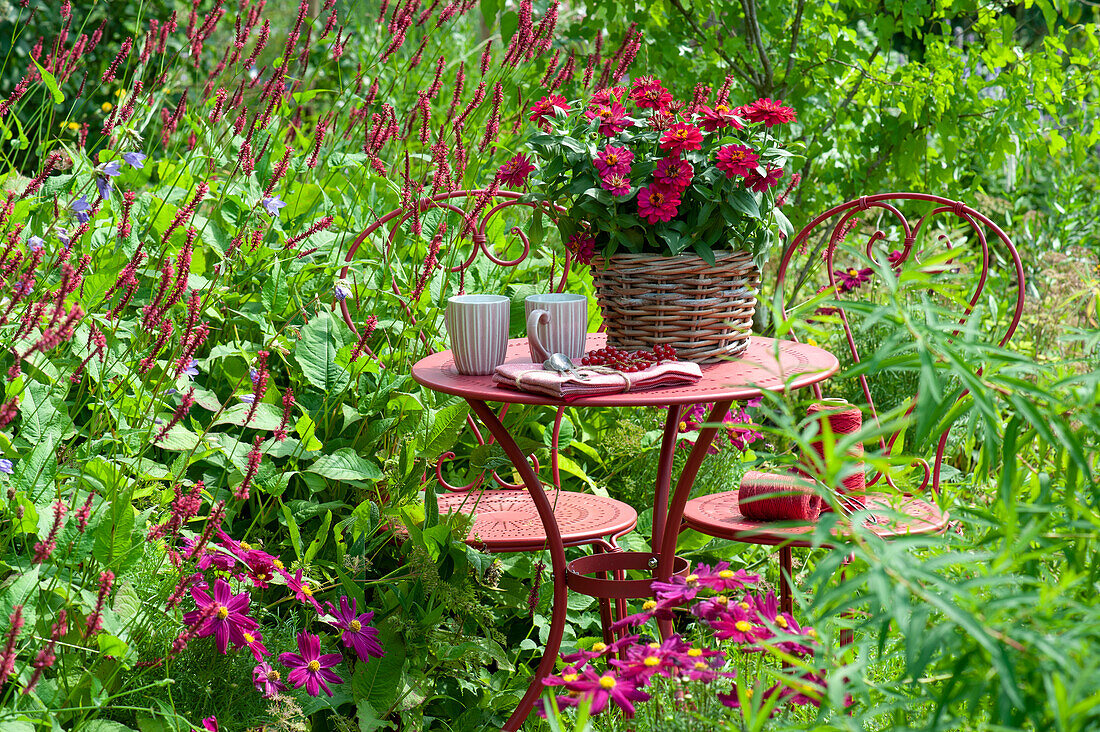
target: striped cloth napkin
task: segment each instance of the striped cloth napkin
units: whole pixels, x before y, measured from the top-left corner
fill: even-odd
[[[702,373],[697,363],[678,361],[660,364],[636,373],[623,373],[604,368],[579,367],[576,373],[561,373],[542,369],[542,365],[534,362],[510,362],[497,367],[493,379],[498,385],[569,401],[582,397],[648,390],[665,386],[691,384],[701,379]]]

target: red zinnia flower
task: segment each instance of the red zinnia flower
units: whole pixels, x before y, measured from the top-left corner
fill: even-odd
[[[614,196],[619,197],[629,195],[631,188],[631,181],[627,175],[614,173],[601,178],[601,187],[608,191]]]
[[[700,130],[693,125],[684,123],[677,123],[670,126],[667,132],[661,137],[659,147],[673,154],[679,154],[686,151],[701,149],[703,136]]]
[[[740,119],[734,111],[724,104],[719,104],[712,108],[707,106],[701,106],[700,111],[703,118],[701,123],[703,128],[708,131],[714,131],[721,128],[728,127],[733,127],[740,130],[743,126]]]
[[[598,153],[593,162],[602,177],[614,174],[629,175],[631,169],[630,165],[634,158],[634,154],[627,148],[608,145]]]
[[[756,192],[765,192],[770,188],[776,186],[783,174],[782,168],[768,168],[765,175],[760,175],[755,169],[745,175],[744,181],[746,186]]]
[[[685,189],[691,182],[694,172],[693,166],[687,160],[683,160],[677,157],[666,157],[659,161],[654,172],[654,181],[660,185],[679,190]]]
[[[639,108],[662,109],[672,101],[673,97],[663,86],[660,80],[642,76],[635,80],[633,88],[629,95]]]
[[[308,694],[317,697],[321,688],[331,697],[333,694],[327,683],[337,684],[343,683],[343,679],[328,669],[339,665],[342,659],[341,654],[321,654],[319,636],[302,631],[298,636],[297,641],[300,654],[282,653],[279,657],[280,663],[291,669],[286,679],[296,688],[305,686]]]
[[[521,187],[525,184],[527,178],[531,172],[535,170],[535,166],[531,164],[530,160],[524,154],[517,154],[502,165],[497,173],[496,178],[501,184],[516,188]]]
[[[727,178],[732,178],[736,175],[746,176],[756,168],[759,158],[752,148],[736,145],[726,145],[719,149],[716,164],[718,168],[724,172]]]
[[[552,95],[543,97],[530,108],[531,113],[529,120],[537,123],[540,127],[549,122],[549,119],[555,116],[555,109],[560,109],[566,114],[570,113],[570,108],[565,97],[558,95]]]
[[[675,216],[681,202],[677,191],[664,189],[656,185],[640,189],[638,196],[639,215],[650,224],[655,224],[659,221],[669,222]]]
[[[246,592],[233,596],[230,586],[224,579],[219,578],[215,580],[212,597],[201,587],[194,587],[190,590],[197,609],[184,615],[184,622],[190,625],[198,621],[212,609],[202,626],[198,627],[195,637],[214,635],[219,651],[223,654],[227,653],[228,644],[231,640],[237,645],[246,645],[244,633],[256,630],[258,622],[246,615],[250,600],[250,595]]]
[[[741,108],[742,115],[750,122],[762,122],[768,127],[791,122],[795,120],[795,113],[793,109],[782,105],[782,100],[773,100],[769,98],[763,98]]]
[[[586,118],[590,120],[598,118],[600,120],[599,133],[605,136],[614,136],[630,125],[625,109],[621,104],[613,103],[608,106],[596,106],[585,111]]]
[[[610,89],[602,89],[594,93],[589,104],[593,106],[608,106],[614,101],[621,101],[627,92],[627,88],[622,86],[618,86]]]
[[[566,247],[573,256],[573,260],[581,264],[590,264],[591,260],[595,253],[595,240],[591,235],[581,232],[577,232],[569,237]]]

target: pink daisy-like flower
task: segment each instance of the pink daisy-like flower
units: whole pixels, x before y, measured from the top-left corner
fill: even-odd
[[[672,95],[663,86],[661,81],[650,77],[640,77],[635,80],[629,96],[639,109],[664,109],[673,99]]]
[[[573,256],[573,260],[581,264],[587,265],[591,263],[592,258],[595,254],[595,239],[589,234],[581,232],[576,232],[569,237],[566,246],[569,251]]]
[[[253,631],[259,626],[256,621],[246,615],[251,598],[247,591],[234,596],[229,585],[223,578],[217,578],[214,583],[213,596],[207,594],[208,586],[204,585],[191,588],[190,592],[196,604],[196,610],[183,614],[185,624],[192,625],[207,617],[196,633],[195,637],[214,636],[217,647],[222,654],[227,653],[229,641],[239,645],[244,645],[244,633]]]
[[[530,173],[535,170],[535,166],[532,164],[527,156],[523,154],[517,154],[502,165],[499,169],[496,175],[496,180],[504,185],[515,188],[521,188],[525,183]]]
[[[308,694],[315,697],[319,695],[319,691],[323,689],[329,697],[334,696],[328,684],[343,684],[343,679],[329,669],[338,665],[342,660],[341,654],[320,654],[320,637],[303,631],[297,635],[298,654],[288,652],[280,654],[279,662],[290,669],[286,680],[296,688],[300,688],[304,685]]]
[[[608,145],[598,152],[593,162],[602,177],[614,174],[629,175],[631,169],[630,165],[634,159],[634,153],[626,147],[619,147]]]
[[[281,675],[279,671],[266,662],[261,662],[253,669],[253,682],[256,689],[261,692],[262,696],[269,699],[273,698],[277,694],[288,689],[287,685],[281,680]]]
[[[724,172],[728,179],[738,175],[745,176],[754,171],[758,163],[759,157],[752,148],[732,144],[721,147],[718,152],[716,164],[718,168]]]
[[[671,125],[660,139],[659,147],[673,154],[679,154],[686,151],[699,150],[702,145],[702,133],[696,126],[684,123],[676,123]]]
[[[700,565],[695,568],[695,573],[698,577],[700,584],[717,592],[737,591],[756,584],[760,581],[760,575],[748,573],[744,570],[731,570],[729,562],[720,561],[713,568],[708,565]]]
[[[599,118],[600,122],[598,130],[600,134],[608,137],[616,135],[630,125],[630,121],[627,115],[626,110],[620,103],[613,102],[608,106],[599,105],[591,107],[584,113],[586,118],[590,120]]]
[[[661,620],[671,620],[674,616],[673,610],[681,605],[682,601],[678,598],[657,600],[649,599],[643,603],[641,612],[626,616],[612,624],[612,630],[618,630],[626,627],[639,626],[654,618]]]
[[[777,185],[784,172],[781,168],[773,167],[769,167],[764,175],[760,175],[755,169],[745,175],[744,182],[746,187],[756,192],[764,192]]]
[[[237,644],[238,646],[242,645],[247,647],[252,653],[256,661],[261,661],[269,652],[262,642],[262,634],[257,630],[245,631],[241,633],[242,642]]]
[[[333,625],[343,631],[341,638],[345,646],[354,648],[359,658],[364,661],[371,657],[383,657],[385,653],[378,638],[378,630],[368,625],[374,617],[374,612],[357,614],[356,600],[352,599],[349,607],[347,596],[341,596],[340,601],[340,607],[338,611],[330,602],[328,606],[329,614],[334,617]]]
[[[319,613],[323,612],[323,608],[314,596],[313,586],[307,580],[303,582],[302,575],[302,569],[298,569],[295,575],[291,575],[285,571],[281,572],[287,583],[287,587],[295,596],[299,600],[311,604],[315,609]]]
[[[219,723],[215,716],[211,716],[201,720],[204,732],[219,732]]]
[[[638,192],[638,201],[639,215],[650,224],[655,224],[659,221],[667,222],[674,218],[681,202],[678,191],[664,189],[656,185],[643,188]]]
[[[630,179],[627,175],[619,174],[612,174],[601,178],[601,187],[608,191],[614,196],[619,197],[629,195],[632,187]]]
[[[741,115],[750,122],[762,122],[769,128],[776,125],[789,123],[795,120],[795,113],[793,109],[782,105],[782,100],[773,100],[769,98],[762,98],[740,109]]]
[[[836,277],[839,281],[837,287],[838,293],[845,293],[857,289],[863,284],[870,280],[874,270],[870,268],[857,269],[853,267],[846,270],[841,270],[836,272]]]
[[[723,104],[719,104],[714,107],[702,106],[699,111],[702,117],[701,124],[704,130],[712,132],[720,128],[731,127],[738,129],[742,129],[743,125],[736,112],[729,107]]]
[[[735,605],[723,617],[711,622],[711,626],[715,631],[715,637],[720,640],[731,640],[737,643],[745,644],[754,643],[769,635],[769,631],[757,621],[755,614],[750,610],[746,610],[739,606]]]
[[[551,95],[543,97],[530,108],[531,113],[529,120],[535,122],[541,127],[544,125],[548,125],[548,121],[555,116],[555,110],[560,110],[567,115],[571,111],[567,99],[560,95]]]
[[[562,654],[561,659],[568,664],[582,665],[595,658],[620,654],[623,649],[632,645],[638,640],[639,636],[635,635],[629,635],[621,638],[610,644],[606,644],[601,641],[594,643],[589,650],[579,650],[571,654]]]
[[[624,678],[639,678],[644,685],[652,676],[659,675],[668,678],[677,672],[683,660],[683,654],[690,646],[678,635],[673,635],[660,644],[634,645],[627,649],[623,659],[611,659],[608,664],[620,669],[620,676]]]
[[[674,575],[668,582],[656,581],[651,582],[651,588],[658,599],[683,603],[694,599],[701,588],[700,578],[698,574],[692,573],[685,576]]]
[[[694,169],[690,162],[674,156],[659,159],[653,175],[656,183],[669,188],[682,191],[690,184],[694,174]]]
[[[563,682],[565,688],[591,700],[590,713],[594,715],[603,711],[611,701],[628,713],[633,714],[635,710],[634,702],[649,700],[650,695],[638,689],[636,684],[632,679],[618,678],[610,672],[599,675],[590,667],[582,670],[576,679]]]

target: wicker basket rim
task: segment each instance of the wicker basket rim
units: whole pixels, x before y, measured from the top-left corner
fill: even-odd
[[[594,267],[599,263],[609,263],[619,261],[637,261],[658,260],[695,261],[706,262],[700,255],[692,253],[684,253],[677,255],[666,255],[650,253],[621,253],[613,255],[609,258],[598,255],[593,256],[591,262]],[[736,250],[732,251],[715,252],[716,266],[723,261],[733,258],[752,258],[752,253],[747,250]]]

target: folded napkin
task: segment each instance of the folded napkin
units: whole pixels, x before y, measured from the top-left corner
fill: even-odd
[[[802,520],[815,521],[821,513],[822,500],[815,492],[813,483],[797,474],[782,474],[747,471],[742,479],[738,495],[739,511],[747,518],[762,521]]]
[[[569,401],[583,397],[646,390],[666,386],[696,383],[703,376],[697,363],[680,361],[663,363],[635,373],[621,373],[602,368],[577,367],[578,373],[560,373],[543,369],[541,364],[530,362],[511,362],[497,367],[493,381],[502,386]]]

